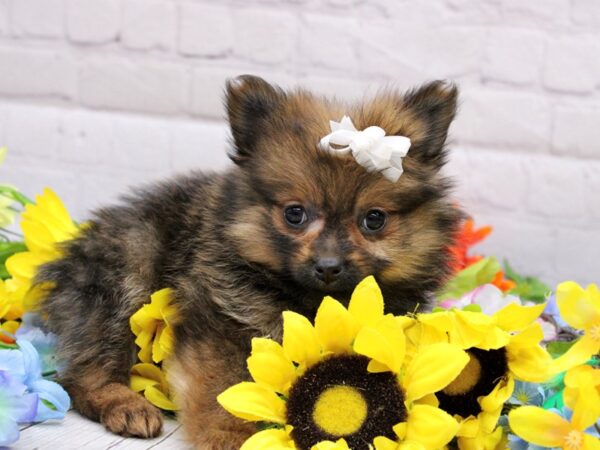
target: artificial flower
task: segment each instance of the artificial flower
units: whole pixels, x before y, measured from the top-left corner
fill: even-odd
[[[135,342],[140,348],[137,356],[141,362],[133,367],[130,384],[133,390],[137,392],[142,392],[147,399],[156,406],[164,410],[171,411],[178,409],[171,399],[171,392],[165,375],[161,366],[162,361],[173,352],[173,333],[171,324],[176,316],[176,307],[171,304],[172,298],[172,289],[166,288],[151,294],[150,303],[144,305],[130,317],[130,327],[136,337]]]
[[[150,303],[144,305],[130,317],[130,326],[132,331],[136,337],[135,342],[140,348],[138,356],[141,362],[146,363],[159,363],[172,352],[173,344],[173,333],[170,325],[176,314],[176,310],[175,306],[171,304],[172,296],[172,289],[166,288],[152,294],[150,298]]]
[[[11,375],[8,369],[13,362],[12,358],[8,359],[6,356],[1,360],[0,375],[0,447],[8,446],[17,441],[19,437],[19,423],[28,423],[34,421],[39,401],[38,394],[27,393],[27,386]]]
[[[600,440],[584,431],[595,422],[596,418],[591,421],[591,416],[575,411],[570,422],[554,412],[533,406],[524,406],[513,410],[509,414],[509,423],[513,432],[528,442],[545,447],[554,448],[561,448],[567,450],[600,450]]]
[[[170,397],[171,394],[167,380],[165,375],[161,368],[149,363],[140,363],[133,366],[131,372],[130,386],[133,391],[143,393],[144,397],[153,404],[163,410],[172,411],[178,410]]]
[[[405,320],[384,313],[383,296],[373,277],[368,277],[359,284],[353,294],[347,309],[331,297],[326,297],[317,311],[314,327],[304,316],[288,311],[283,313],[283,345],[269,339],[255,338],[252,342],[252,353],[248,360],[248,366],[254,381],[241,383],[231,387],[218,396],[218,401],[227,411],[243,419],[274,424],[279,428],[261,431],[251,437],[242,448],[248,450],[271,448],[303,450],[337,448],[368,449],[378,440],[395,446],[414,441],[428,449],[441,448],[452,439],[453,433],[437,433],[439,426],[451,431],[459,426],[454,419],[436,407],[415,403],[449,384],[463,368],[469,358],[457,345],[438,343],[420,348],[408,358],[403,326]],[[266,447],[266,442],[274,443],[272,447]],[[441,371],[439,363],[445,361]]]
[[[472,219],[468,219],[463,222],[461,227],[454,237],[454,244],[448,249],[452,256],[452,266],[453,272],[457,272],[483,259],[480,255],[469,256],[469,251],[473,246],[479,243],[487,237],[492,231],[492,226],[486,226],[476,229]]]
[[[568,371],[564,378],[565,388],[563,392],[564,404],[573,411],[573,416],[572,421],[576,423],[594,423],[600,419],[600,369],[585,365],[573,368]],[[584,417],[579,416],[584,415]]]
[[[0,279],[0,320],[6,320],[11,321],[20,318],[23,314],[24,309],[19,297],[15,289],[11,284],[11,280],[5,281]]]
[[[36,196],[36,203],[27,204],[22,215],[21,227],[23,232],[27,251],[14,254],[7,259],[6,267],[12,278],[6,281],[13,294],[22,301],[26,309],[34,309],[50,285],[44,284],[32,287],[33,281],[39,267],[60,257],[62,252],[57,244],[75,238],[79,232],[79,228],[71,218],[59,197],[51,189],[45,188],[42,195]]]
[[[17,423],[37,422],[52,419],[62,419],[70,406],[70,400],[64,389],[54,382],[42,378],[41,365],[38,353],[28,341],[18,339],[16,348],[4,349],[0,350],[0,445],[7,445],[18,438]]]
[[[418,315],[416,324],[407,329],[407,334],[414,343],[448,342],[458,345],[469,354],[470,360],[459,376],[449,385],[435,394],[440,408],[461,419],[461,427],[457,434],[460,448],[493,448],[504,439],[496,426],[504,404],[513,394],[515,380],[535,382],[544,381],[551,376],[550,370],[551,358],[540,344],[543,337],[540,325],[535,322],[546,305],[525,306],[502,300],[497,305],[498,309],[491,316],[475,311],[451,310]]]
[[[568,325],[575,329],[583,331],[583,336],[570,348],[554,362],[554,371],[559,372],[564,371],[576,366],[583,364],[594,355],[600,353],[600,291],[595,284],[590,284],[585,290],[575,282],[567,281],[557,286],[557,304],[562,317]]]
[[[539,384],[520,381],[516,381],[514,391],[509,401],[509,403],[517,405],[528,405],[541,406],[544,400],[544,393],[543,389]]]
[[[14,333],[17,339],[27,341],[31,343],[39,354],[41,365],[41,371],[44,376],[56,373],[58,368],[58,364],[56,352],[57,342],[57,336],[50,332],[44,330],[45,325],[39,314],[29,312],[22,317],[20,325]]]
[[[39,402],[34,420],[37,422],[52,419],[62,419],[67,411],[70,407],[70,400],[68,395],[64,389],[55,382],[47,380],[42,377],[42,364],[38,353],[31,343],[25,340],[17,339],[18,349],[8,350],[0,350],[0,353],[5,352],[9,352],[14,356],[16,353],[18,365],[14,365],[9,369],[15,374],[19,376],[19,380],[25,384],[30,392],[38,394]],[[6,353],[4,353],[0,358],[6,357]]]

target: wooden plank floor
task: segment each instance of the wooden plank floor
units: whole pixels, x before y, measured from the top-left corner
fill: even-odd
[[[185,443],[179,423],[172,419],[165,419],[163,433],[157,438],[148,440],[132,438],[125,438],[107,432],[102,425],[91,421],[81,416],[76,411],[69,411],[64,421],[49,422],[24,426],[21,431],[20,440],[10,449],[17,450],[76,450],[80,449],[101,450],[189,450],[190,446]]]

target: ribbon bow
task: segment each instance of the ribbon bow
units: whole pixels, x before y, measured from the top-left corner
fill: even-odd
[[[403,173],[402,158],[405,157],[411,145],[410,138],[403,136],[385,136],[385,130],[377,126],[371,126],[361,131],[357,130],[349,116],[344,116],[340,122],[330,121],[331,133],[322,138],[319,144],[320,149],[334,154],[342,155],[352,153],[357,162],[368,170],[381,172],[389,181],[396,182]]]

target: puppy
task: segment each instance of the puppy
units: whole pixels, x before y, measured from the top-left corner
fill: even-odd
[[[79,413],[104,424],[110,431],[129,436],[152,437],[161,433],[161,412],[129,388],[130,370],[136,359],[135,341],[129,327],[129,318],[157,289],[172,287],[179,314],[175,325],[175,351],[169,363],[169,373],[181,409],[180,418],[190,442],[198,449],[236,449],[255,430],[249,425],[229,416],[216,404],[215,396],[231,385],[248,378],[245,364],[252,336],[281,337],[281,312],[289,309],[313,318],[324,294],[346,303],[355,285],[367,275],[374,275],[383,290],[388,312],[405,313],[426,305],[428,296],[447,276],[450,246],[460,215],[447,197],[449,182],[438,173],[446,158],[444,143],[456,110],[457,88],[437,81],[402,95],[391,91],[356,106],[325,100],[302,90],[286,92],[254,76],[242,76],[227,83],[226,102],[233,141],[232,158],[236,165],[224,175],[193,173],[171,180],[126,198],[124,204],[100,210],[78,238],[65,244],[63,258],[42,267],[36,282],[50,282],[53,287],[42,306],[51,330],[59,336],[59,355],[64,364],[61,379]],[[404,161],[404,173],[396,183],[379,173],[366,171],[351,155],[333,155],[318,148],[319,140],[330,132],[329,121],[348,115],[359,131],[375,124],[391,135],[409,136],[413,145]]]

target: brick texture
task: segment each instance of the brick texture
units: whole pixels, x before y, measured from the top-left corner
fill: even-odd
[[[410,2],[394,0],[245,0],[0,0],[0,143],[11,150],[0,172],[0,181],[16,184],[31,196],[47,184],[56,188],[78,219],[86,219],[91,209],[113,201],[130,187],[190,169],[219,170],[231,164],[225,154],[229,146],[222,96],[225,79],[244,73],[254,73],[285,87],[304,86],[318,93],[353,100],[383,88],[406,89],[429,79],[453,79],[461,89],[460,112],[451,130],[451,157],[446,172],[455,179],[455,198],[480,224],[491,223],[496,230],[481,250],[509,259],[518,270],[543,277],[551,284],[571,277],[581,282],[600,281],[597,260],[600,233],[600,3],[595,0],[447,0]]]

